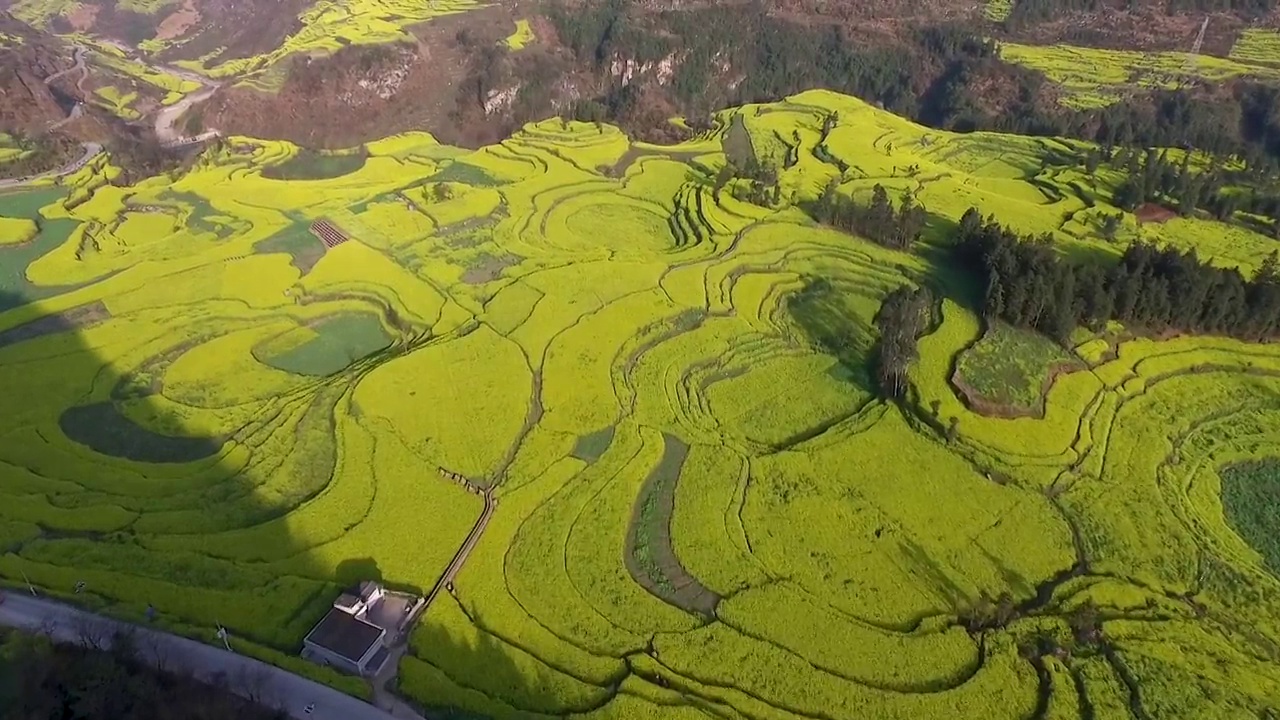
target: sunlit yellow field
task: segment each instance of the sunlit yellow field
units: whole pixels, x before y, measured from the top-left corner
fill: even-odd
[[[0,496],[0,577],[66,595],[128,618],[153,605],[161,625],[185,632],[226,625],[237,647],[360,695],[362,682],[289,658],[344,584],[376,577],[397,588],[431,591],[486,504],[448,473],[487,489],[499,502],[461,572],[424,613],[401,663],[397,691],[412,702],[497,717],[935,718],[1101,717],[1139,705],[1147,717],[1263,717],[1280,696],[1280,581],[1223,515],[1220,469],[1243,458],[1276,457],[1280,413],[1280,347],[1213,338],[1143,339],[1116,329],[1056,350],[1015,336],[987,338],[963,279],[942,260],[949,227],[972,205],[1025,233],[1049,233],[1065,253],[1115,254],[1138,237],[1189,248],[1253,274],[1274,241],[1206,218],[1146,225],[1109,243],[1077,215],[1118,210],[1036,186],[1078,184],[1104,199],[1118,179],[1054,160],[1083,147],[1064,140],[932,131],[848,97],[817,91],[721,113],[713,130],[670,148],[635,142],[613,127],[548,119],[478,151],[443,148],[423,132],[369,143],[363,163],[331,162],[326,179],[269,179],[306,154],[287,142],[228,137],[182,174],[118,186],[118,169],[98,160],[53,189],[0,196]],[[914,193],[930,213],[923,248],[901,253],[814,223],[800,209],[830,184],[861,198],[876,184]],[[932,287],[939,299],[902,405],[879,400],[872,367],[881,299],[897,287]],[[1029,374],[1023,399],[1044,411],[1006,419],[970,410],[951,382],[958,361],[1023,345],[1032,349],[1003,372]],[[741,178],[714,188],[733,126],[757,158],[782,158],[777,202],[748,203]],[[329,247],[309,229],[320,219],[351,239]],[[1045,364],[1071,362],[1040,397]],[[1084,617],[1095,617],[1105,642],[1080,637]]]

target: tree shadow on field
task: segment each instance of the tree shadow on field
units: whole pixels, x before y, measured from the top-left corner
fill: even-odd
[[[270,662],[354,694],[368,696],[368,684],[300,659],[303,639],[345,588],[362,580],[378,580],[395,590],[413,587],[413,578],[384,577],[376,557],[331,558],[312,551],[317,541],[299,537],[284,516],[336,485],[337,441],[334,423],[342,395],[360,375],[307,378],[286,395],[260,404],[226,427],[194,424],[198,410],[166,395],[165,370],[182,354],[226,332],[178,326],[149,334],[138,316],[115,314],[109,298],[58,311],[39,297],[0,286],[0,479],[0,582],[120,618],[218,644],[214,629],[225,626],[234,651]],[[435,633],[429,642],[464,668],[476,664],[467,658],[485,648],[454,646],[448,634]],[[485,652],[485,663],[501,668],[505,653]],[[432,468],[423,468],[423,482],[441,482]],[[501,671],[515,683],[520,673],[513,668]],[[30,252],[27,265],[42,254]]]
[[[823,278],[815,278],[808,281],[802,289],[787,299],[787,312],[802,332],[810,345],[835,358],[839,364],[833,371],[839,379],[844,380],[870,393],[877,391],[870,371],[873,349],[877,340],[877,330],[847,304],[852,297],[849,291]]]

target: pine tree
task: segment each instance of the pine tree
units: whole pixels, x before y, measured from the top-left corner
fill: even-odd
[[[1122,215],[1118,214],[1106,214],[1103,218],[1101,229],[1101,234],[1103,238],[1109,241],[1114,241],[1118,232],[1121,223]]]

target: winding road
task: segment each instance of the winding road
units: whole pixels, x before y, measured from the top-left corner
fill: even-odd
[[[103,150],[103,146],[95,142],[86,142],[81,144],[83,151],[82,156],[62,167],[38,175],[12,179],[0,179],[0,190],[4,190],[22,186],[44,179],[63,177],[78,171],[82,168],[95,156]]]
[[[185,136],[174,127],[179,118],[194,105],[207,100],[221,85],[201,76],[182,69],[163,65],[151,66],[157,70],[200,84],[203,88],[185,96],[175,104],[160,109],[155,115],[154,128],[158,140],[166,147],[173,148],[200,143],[221,136],[218,131],[212,129],[194,136]],[[79,45],[74,48],[74,66],[48,76],[44,81],[47,86],[66,75],[79,72],[80,78],[76,84],[79,97],[66,117],[50,124],[46,131],[54,131],[82,116],[85,93],[84,84],[88,78],[87,49]],[[60,178],[78,171],[86,165],[91,158],[103,150],[103,146],[96,142],[82,142],[81,146],[84,152],[81,157],[61,167],[38,175],[8,179],[0,179],[0,191],[23,186],[42,180]]]
[[[95,142],[82,142],[81,146],[84,152],[81,157],[59,168],[36,175],[11,179],[0,179],[0,190],[10,189],[46,179],[62,177],[76,172],[85,166],[90,159],[102,151],[103,146]],[[48,86],[58,79],[74,72],[80,72],[81,76],[76,85],[80,97],[84,96],[83,85],[88,76],[85,47],[77,46],[74,52],[75,63],[72,67],[53,74],[44,79],[44,84]],[[83,113],[83,102],[78,98],[66,117],[49,125],[46,131],[53,131],[79,118]]]
[[[110,645],[110,638],[119,632],[133,632],[141,661],[211,682],[225,678],[231,691],[264,704],[278,707],[297,720],[394,720],[395,716],[351,696],[262,662],[190,639],[92,614],[63,604],[14,591],[7,593],[0,605],[0,625],[49,635],[59,641],[105,648]],[[314,703],[313,711],[308,714],[304,708]]]

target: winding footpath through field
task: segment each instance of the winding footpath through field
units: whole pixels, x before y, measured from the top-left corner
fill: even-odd
[[[493,486],[481,491],[484,501],[483,510],[449,564],[426,597],[418,618],[422,616],[442,590],[452,592],[452,583],[475,547],[487,526],[497,505],[497,500],[493,493]],[[423,718],[387,687],[396,674],[400,659],[408,649],[407,642],[402,641],[394,647],[382,671],[373,681],[374,703],[396,717]],[[435,717],[429,713],[425,716],[430,720]]]

